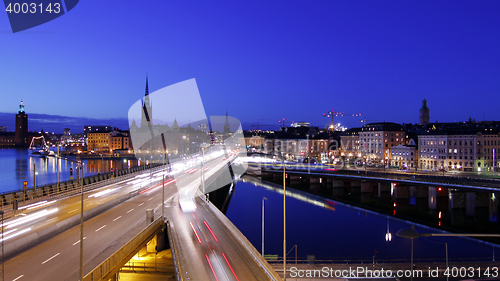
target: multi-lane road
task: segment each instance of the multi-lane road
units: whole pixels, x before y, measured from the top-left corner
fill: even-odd
[[[178,191],[198,193],[202,170],[194,161],[191,165],[182,165],[166,175],[164,196],[166,205],[165,212],[167,218],[171,221],[174,228],[178,253],[184,260],[182,270],[197,280],[268,280],[269,278],[252,256],[235,236],[231,234],[224,222],[217,218],[204,202],[199,199],[193,200],[197,206],[196,212],[184,213],[178,204]],[[96,257],[126,233],[137,228],[138,224],[142,223],[146,226],[144,221],[147,209],[155,209],[156,216],[161,215],[162,180],[166,172],[161,170],[151,173],[147,171],[131,179],[124,180],[85,194],[85,211],[130,194],[138,194],[84,223],[84,255],[85,273],[91,271],[96,263]],[[78,280],[80,249],[80,227],[76,226],[55,237],[24,252],[5,262],[5,280]],[[33,235],[80,214],[80,197],[76,196],[59,200],[33,209],[27,214],[5,221],[5,246],[9,243],[19,243]],[[203,172],[206,179],[224,168],[231,159],[223,159],[217,157],[205,162]]]

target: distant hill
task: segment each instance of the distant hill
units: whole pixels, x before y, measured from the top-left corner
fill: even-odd
[[[126,118],[120,118],[98,119],[82,117],[74,117],[46,114],[28,113],[28,127],[29,131],[41,131],[42,128],[46,132],[63,133],[64,128],[70,128],[72,134],[83,133],[83,129],[84,125],[111,125],[111,126],[126,130],[128,129],[128,122]],[[14,131],[15,123],[15,113],[8,113],[0,112],[0,126],[6,126],[8,131]]]

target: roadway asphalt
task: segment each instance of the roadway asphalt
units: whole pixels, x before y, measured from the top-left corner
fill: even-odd
[[[248,254],[242,247],[229,233],[225,226],[206,209],[199,199],[195,201],[198,207],[195,213],[183,213],[175,201],[180,190],[196,190],[200,183],[201,171],[192,164],[191,168],[184,166],[174,171],[175,175],[165,181],[165,202],[168,203],[165,209],[167,218],[173,222],[177,236],[180,242],[180,254],[190,262],[184,264],[186,270],[194,276],[200,276],[190,280],[237,280],[236,275],[245,280],[266,280],[263,272],[254,261],[248,258]],[[161,187],[162,171],[156,171],[153,175],[154,181],[149,180],[149,171],[137,176],[85,194],[85,203],[86,209],[143,188],[142,193],[85,222],[84,227],[84,264],[87,264],[119,238],[144,220],[147,209],[155,209],[155,218],[161,214]],[[28,280],[70,280],[79,271],[80,227],[77,226],[5,262],[5,280],[19,281]],[[4,241],[10,243],[30,233],[44,228],[78,214],[80,209],[80,196],[76,196],[55,201],[36,212],[58,209],[53,213],[10,228],[32,229],[21,235]],[[218,158],[205,162],[205,178],[209,177],[227,163]],[[202,244],[195,241],[193,229],[197,229]],[[87,266],[84,273],[88,273],[92,269]],[[207,225],[212,227],[213,237]],[[144,189],[148,185],[154,187]],[[213,239],[218,236],[218,242]],[[10,230],[7,225],[5,231]],[[214,272],[219,278],[215,277]]]
[[[174,241],[175,241],[181,270],[185,276],[191,280],[270,280],[264,271],[236,237],[230,232],[225,224],[218,218],[214,214],[204,201],[197,197],[195,203],[197,207],[194,212],[184,212],[179,208],[168,208],[167,217],[170,221],[173,228]],[[221,167],[226,165],[225,160],[214,168],[213,171],[217,171]],[[191,189],[189,185],[184,188]],[[208,178],[211,173],[207,173]]]

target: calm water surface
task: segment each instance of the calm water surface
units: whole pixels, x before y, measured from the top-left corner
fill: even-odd
[[[28,188],[33,188],[34,180],[34,175],[35,169],[38,174],[36,177],[37,186],[57,182],[57,167],[55,157],[32,156],[30,150],[26,149],[0,149],[0,193],[17,190],[21,190],[23,186],[23,181],[28,181]],[[115,170],[125,169],[131,167],[137,166],[137,161],[124,159],[116,160],[83,160],[84,166],[84,176],[109,172],[112,168]],[[77,164],[68,160],[76,161],[75,157],[67,159],[59,159],[59,173],[60,181],[70,180],[70,168],[73,168],[75,177]]]
[[[390,217],[305,193],[287,188],[287,247],[289,251],[296,244],[298,249],[297,257],[304,259],[308,255],[315,255],[317,259],[371,260],[376,250],[378,250],[377,259],[399,259],[410,262],[411,239],[397,237],[394,233],[403,228],[411,228],[412,223]],[[283,251],[283,197],[282,190],[274,185],[245,182],[239,182],[236,186],[226,215],[260,252],[262,247],[261,241],[262,231],[262,197],[268,198],[265,202],[265,254],[278,254],[281,258]],[[445,243],[448,243],[448,252],[450,260],[465,258],[492,260],[495,252],[500,253],[499,247],[467,238],[445,237],[421,237],[414,240],[414,259],[440,259],[445,260]],[[416,225],[416,230],[421,233],[435,233],[439,230]],[[392,235],[392,241],[387,242],[385,237],[388,230]],[[291,251],[287,258],[295,258],[295,252]]]

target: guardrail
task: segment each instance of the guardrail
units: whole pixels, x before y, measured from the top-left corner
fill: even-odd
[[[425,184],[442,185],[457,186],[465,188],[479,188],[495,190],[500,188],[500,181],[497,179],[488,179],[464,177],[452,177],[448,176],[444,177],[439,176],[411,174],[402,174],[388,173],[368,171],[368,172],[360,170],[338,170],[334,172],[326,171],[319,169],[312,169],[309,171],[306,169],[294,169],[287,166],[287,173],[294,173],[301,174],[305,173],[308,175],[334,177],[341,177],[361,179],[369,179],[385,181],[391,181],[406,182],[416,184]],[[278,169],[262,166],[262,172],[282,173],[282,168]]]
[[[281,281],[282,280],[276,272],[266,260],[262,256],[241,232],[218,208],[209,201],[201,199],[208,204],[202,206],[208,206],[211,210],[218,218],[227,228],[236,239],[238,239],[241,244],[253,258],[271,280]]]
[[[186,280],[184,273],[185,272],[181,270],[179,253],[176,245],[174,241],[175,230],[174,232],[173,229],[174,227],[170,221],[167,221],[167,229],[168,237],[173,259],[175,272],[177,281],[182,281]]]
[[[80,180],[75,179],[67,181],[60,182],[58,187],[57,183],[54,183],[36,187],[36,194],[33,189],[28,189],[26,192],[21,190],[0,194],[0,209],[6,212],[12,211],[14,201],[18,200],[18,207],[29,204],[35,203],[42,200],[59,198],[74,195],[80,193]],[[125,179],[133,177],[137,173],[149,169],[157,170],[163,167],[160,165],[156,166],[144,165],[117,171],[111,173],[101,174],[92,176],[84,177],[83,181],[84,191],[88,191]]]
[[[126,244],[123,246],[107,259],[83,277],[83,281],[88,281],[107,280],[111,279],[112,275],[119,271],[121,267],[127,263],[133,256],[142,247],[158,233],[164,228],[164,220],[161,216],[154,221],[154,222],[150,224],[142,231]]]

